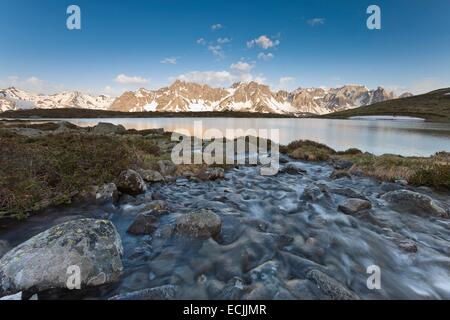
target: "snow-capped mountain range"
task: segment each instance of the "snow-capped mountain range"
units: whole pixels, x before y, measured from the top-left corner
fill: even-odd
[[[302,114],[306,113],[323,114],[372,104],[378,102],[396,98],[394,94],[381,87],[372,90],[360,85],[348,85],[338,88],[299,88],[292,92],[282,90],[274,92],[268,86],[254,82],[244,83],[237,83],[229,88],[214,88],[207,85],[186,82],[177,80],[172,85],[156,90],[147,90],[142,88],[134,92],[128,91],[116,98],[109,97],[104,95],[93,96],[79,92],[65,92],[51,95],[33,94],[12,87],[4,90],[0,90],[0,111],[35,108],[51,109],[56,108],[80,108],[129,112],[148,111],[183,112],[214,111],[239,111],[284,114]],[[406,93],[402,97],[412,94]]]

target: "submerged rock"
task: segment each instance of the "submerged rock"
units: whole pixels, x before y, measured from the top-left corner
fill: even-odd
[[[126,232],[135,235],[149,235],[153,233],[157,228],[158,223],[159,219],[159,215],[158,212],[152,211],[144,212],[139,214],[134,221],[130,226]]]
[[[330,176],[330,179],[334,179],[333,180],[345,178],[351,179],[351,176],[347,171],[343,170],[334,170]]]
[[[368,200],[365,196],[358,192],[350,188],[332,188],[331,190],[330,188],[330,192],[335,194],[350,198],[356,198],[364,200]]]
[[[9,244],[8,241],[4,240],[0,240],[0,258],[8,251],[10,247],[9,248]]]
[[[398,190],[396,191],[392,191],[385,194],[380,198],[388,202],[393,209],[400,212],[409,213],[425,217],[430,216],[434,216],[442,218],[449,218],[449,213],[443,208],[433,199],[426,195],[411,191],[407,190]]]
[[[298,165],[293,163],[289,163],[283,167],[280,171],[282,173],[287,173],[293,175],[302,174],[306,174],[307,172],[306,170],[302,168]]]
[[[347,214],[351,215],[363,210],[370,209],[372,206],[370,202],[366,200],[364,200],[357,198],[349,198],[351,199],[347,199],[338,206],[338,209],[344,213]]]
[[[213,167],[207,169],[203,172],[198,175],[199,178],[203,180],[212,180],[223,179],[224,177],[224,169],[222,168],[217,167]]]
[[[315,269],[310,271],[306,274],[306,278],[314,282],[317,287],[326,295],[333,300],[359,300],[359,297],[345,286],[336,280],[332,278],[323,272]]]
[[[176,231],[181,234],[195,238],[206,239],[217,236],[220,233],[222,224],[221,219],[219,216],[210,210],[206,209],[201,209],[201,210],[180,216],[176,222]]]
[[[137,291],[117,295],[109,299],[110,300],[174,300],[178,291],[178,286],[172,285],[165,285],[159,287],[149,288]]]
[[[93,126],[92,132],[95,134],[105,135],[110,134],[122,134],[126,132],[125,126],[121,125],[116,125],[109,123],[99,122],[94,128]]]
[[[118,190],[126,194],[132,195],[134,196],[142,193],[146,190],[146,186],[144,181],[140,175],[135,171],[130,169],[122,172],[119,176],[117,180],[117,186]]]
[[[79,267],[81,288],[115,282],[119,279],[123,269],[122,260],[123,250],[120,237],[112,223],[106,220],[80,219],[55,226],[35,236],[11,250],[0,259],[0,294],[8,294],[27,290],[40,291],[50,289],[59,289],[66,288],[71,277]]]

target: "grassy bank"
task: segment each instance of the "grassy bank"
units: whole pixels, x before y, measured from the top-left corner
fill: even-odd
[[[402,116],[419,117],[431,122],[443,122],[450,123],[450,88],[433,91],[429,93],[405,98],[390,100],[373,104],[374,105],[365,106],[353,109],[337,112],[321,116],[323,118],[340,119],[344,119],[355,116],[377,116],[381,115],[394,116]]]
[[[37,137],[28,137],[0,128],[0,142],[1,146],[0,161],[0,216],[22,216],[29,212],[37,211],[50,205],[56,205],[67,202],[74,196],[92,186],[114,181],[121,171],[130,168],[150,168],[154,166],[155,162],[164,156],[160,151],[157,141],[129,135],[118,136],[94,135],[74,132],[44,135]],[[31,127],[43,130],[51,128],[53,124],[44,124]]]
[[[61,124],[49,123],[33,124],[22,122],[0,122],[0,217],[26,217],[28,213],[36,212],[49,206],[70,202],[74,197],[95,186],[99,186],[105,183],[114,182],[122,171],[128,169],[158,169],[157,160],[170,159],[171,146],[170,133],[155,133],[155,130],[127,130],[119,134],[107,135],[93,134],[92,128],[82,128],[66,123],[61,131]],[[281,146],[280,150],[296,159],[311,161],[330,161],[347,160],[353,162],[349,173],[364,174],[384,181],[407,180],[410,184],[429,186],[438,190],[450,190],[450,153],[442,152],[427,158],[390,155],[377,156],[354,149],[350,149],[344,152],[337,152],[325,145],[309,141],[297,141],[285,146]],[[178,171],[188,170],[193,172],[197,170],[205,170],[204,166],[194,167],[178,166]]]
[[[328,146],[308,140],[302,140],[293,142],[287,146],[281,147],[280,151],[296,159],[310,161],[332,161],[346,160],[352,162],[353,165],[348,169],[349,173],[355,173],[373,177],[383,181],[406,180],[409,184],[419,186],[427,186],[437,190],[450,191],[450,152],[439,152],[430,157],[406,157],[387,154],[378,156],[368,153],[364,153],[357,149],[351,149],[341,152],[337,152]]]

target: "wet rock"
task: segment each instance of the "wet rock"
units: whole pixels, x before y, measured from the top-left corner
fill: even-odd
[[[356,198],[349,198],[351,199],[347,199],[338,206],[338,209],[344,213],[347,214],[351,215],[356,213],[360,211],[370,209],[372,206],[370,202],[369,201]]]
[[[212,298],[216,298],[221,295],[225,286],[226,285],[222,282],[216,279],[210,279],[212,280],[208,280],[206,284],[206,288],[208,295]]]
[[[128,293],[117,295],[108,300],[171,300],[175,299],[178,291],[180,287],[173,285],[165,285],[158,287],[145,289]]]
[[[96,202],[101,204],[104,203],[109,203],[107,202],[115,203],[118,201],[119,195],[117,187],[114,183],[110,183],[102,186],[97,190],[96,195]]]
[[[384,200],[387,201],[394,210],[401,212],[413,214],[426,217],[430,216],[434,216],[442,218],[449,218],[449,213],[443,208],[433,199],[426,195],[411,191],[407,190],[398,190],[396,191],[389,192],[380,197]]]
[[[144,181],[149,182],[160,182],[164,181],[164,177],[158,171],[152,170],[139,170],[138,173],[140,174]]]
[[[271,234],[271,236],[275,241],[277,245],[278,248],[282,248],[291,244],[294,242],[294,238],[292,236],[280,234]]]
[[[240,220],[234,217],[229,217],[225,216],[222,220],[222,224],[220,233],[215,239],[219,244],[223,245],[227,245],[232,243],[238,239],[245,229]]]
[[[192,237],[202,239],[206,239],[217,236],[220,232],[222,223],[220,217],[212,211],[207,209],[201,209],[201,210],[180,216],[176,222],[176,231],[181,234]]]
[[[306,274],[306,278],[310,280],[326,295],[333,300],[359,300],[359,297],[345,286],[336,280],[332,278],[323,272],[315,269],[310,271]]]
[[[304,200],[315,202],[324,197],[324,194],[320,188],[314,184],[311,184],[306,187],[305,188],[303,193],[301,197]]]
[[[22,292],[18,292],[18,293],[11,295],[4,296],[0,298],[0,301],[18,301],[22,300]]]
[[[281,168],[280,172],[283,173],[287,173],[293,175],[302,174],[306,174],[307,172],[306,170],[302,168],[297,164],[291,163],[289,163],[282,168]]]
[[[330,176],[330,179],[334,179],[333,180],[345,178],[351,179],[351,176],[347,171],[343,170],[334,170]]]
[[[364,200],[368,200],[365,196],[358,192],[350,188],[334,188],[330,189],[331,194],[332,193],[343,196],[349,198],[356,198]]]
[[[144,212],[139,214],[134,221],[130,226],[127,231],[127,233],[135,235],[151,235],[156,230],[158,225],[159,217],[158,213],[153,211]]]
[[[4,240],[0,240],[0,259],[10,248],[8,241]]]
[[[286,282],[286,287],[297,299],[302,300],[316,300],[320,298],[320,293],[317,287],[312,281],[305,279],[293,279]]]
[[[219,167],[213,167],[207,169],[203,172],[199,173],[198,178],[200,178],[202,180],[212,180],[223,179],[224,177],[224,169]]]
[[[69,267],[76,266],[80,268],[81,286],[83,288],[115,282],[119,279],[123,269],[122,260],[123,250],[120,237],[111,221],[90,219],[82,219],[68,222],[51,228],[35,236],[11,250],[0,259],[0,294],[9,294],[27,290],[40,291],[50,289],[66,288],[69,277],[75,271],[70,271]]]
[[[166,213],[167,207],[167,203],[163,200],[155,200],[145,205],[144,210],[145,211],[155,211],[161,213]]]
[[[353,164],[351,161],[342,159],[337,159],[333,161],[332,160],[332,165],[335,169],[340,170],[346,170],[350,169],[353,165]]]
[[[142,193],[146,190],[146,186],[144,181],[140,175],[135,171],[130,169],[122,172],[119,176],[117,180],[117,186],[118,190],[126,194],[132,195],[134,196],[138,195]]]
[[[289,157],[283,154],[279,154],[279,163],[281,164],[285,164],[290,162],[290,161]]]
[[[387,182],[382,182],[380,189],[385,192],[388,192],[395,191],[403,189],[403,187],[402,186],[395,183]]]
[[[176,169],[176,166],[172,161],[168,160],[160,160],[156,163],[158,164],[160,173],[164,176],[169,176],[175,173]]]
[[[116,125],[109,123],[99,122],[94,128],[93,126],[92,132],[95,134],[105,135],[112,134],[121,134],[126,133],[126,130],[124,126],[120,125]]]
[[[266,232],[269,226],[269,224],[265,221],[260,219],[252,218],[245,218],[247,219],[243,219],[243,223],[247,224],[247,225],[255,227],[258,231],[262,232]]]
[[[418,250],[416,243],[408,239],[401,239],[399,240],[395,240],[395,242],[399,248],[409,253],[416,253]]]
[[[218,297],[219,300],[241,300],[242,297],[244,293],[244,284],[243,280],[237,277],[233,277],[230,281],[229,280],[222,290]]]

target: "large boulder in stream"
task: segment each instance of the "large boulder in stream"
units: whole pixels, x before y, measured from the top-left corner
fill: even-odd
[[[146,184],[140,175],[135,171],[130,169],[122,172],[119,176],[117,180],[117,189],[123,193],[135,196],[145,192],[146,188]]]
[[[70,283],[76,285],[77,270],[79,270],[80,287],[83,288],[101,285],[117,281],[121,275],[123,269],[122,260],[123,249],[120,236],[112,223],[106,220],[86,219],[81,219],[64,223],[53,227],[35,236],[6,253],[0,260],[0,296],[7,295],[23,291],[41,291],[49,289],[66,289]]]
[[[201,209],[201,210],[186,214],[179,217],[176,222],[176,231],[179,233],[190,237],[202,239],[206,239],[217,236],[220,232],[222,223],[221,218],[216,214],[210,210],[206,209]]]
[[[449,218],[449,213],[442,207],[433,199],[426,195],[408,190],[398,190],[385,193],[381,198],[389,203],[390,206],[395,210],[400,212],[409,213],[425,217],[429,216],[433,216],[443,218]]]
[[[313,269],[306,274],[306,278],[312,281],[326,296],[332,300],[360,300],[359,296],[350,290],[344,285],[336,280],[332,278],[325,273],[319,270]]]
[[[364,200],[357,198],[349,198],[351,199],[347,199],[340,204],[339,203],[338,209],[344,213],[350,215],[354,214],[363,210],[371,209],[372,206],[370,202],[366,200]]]

